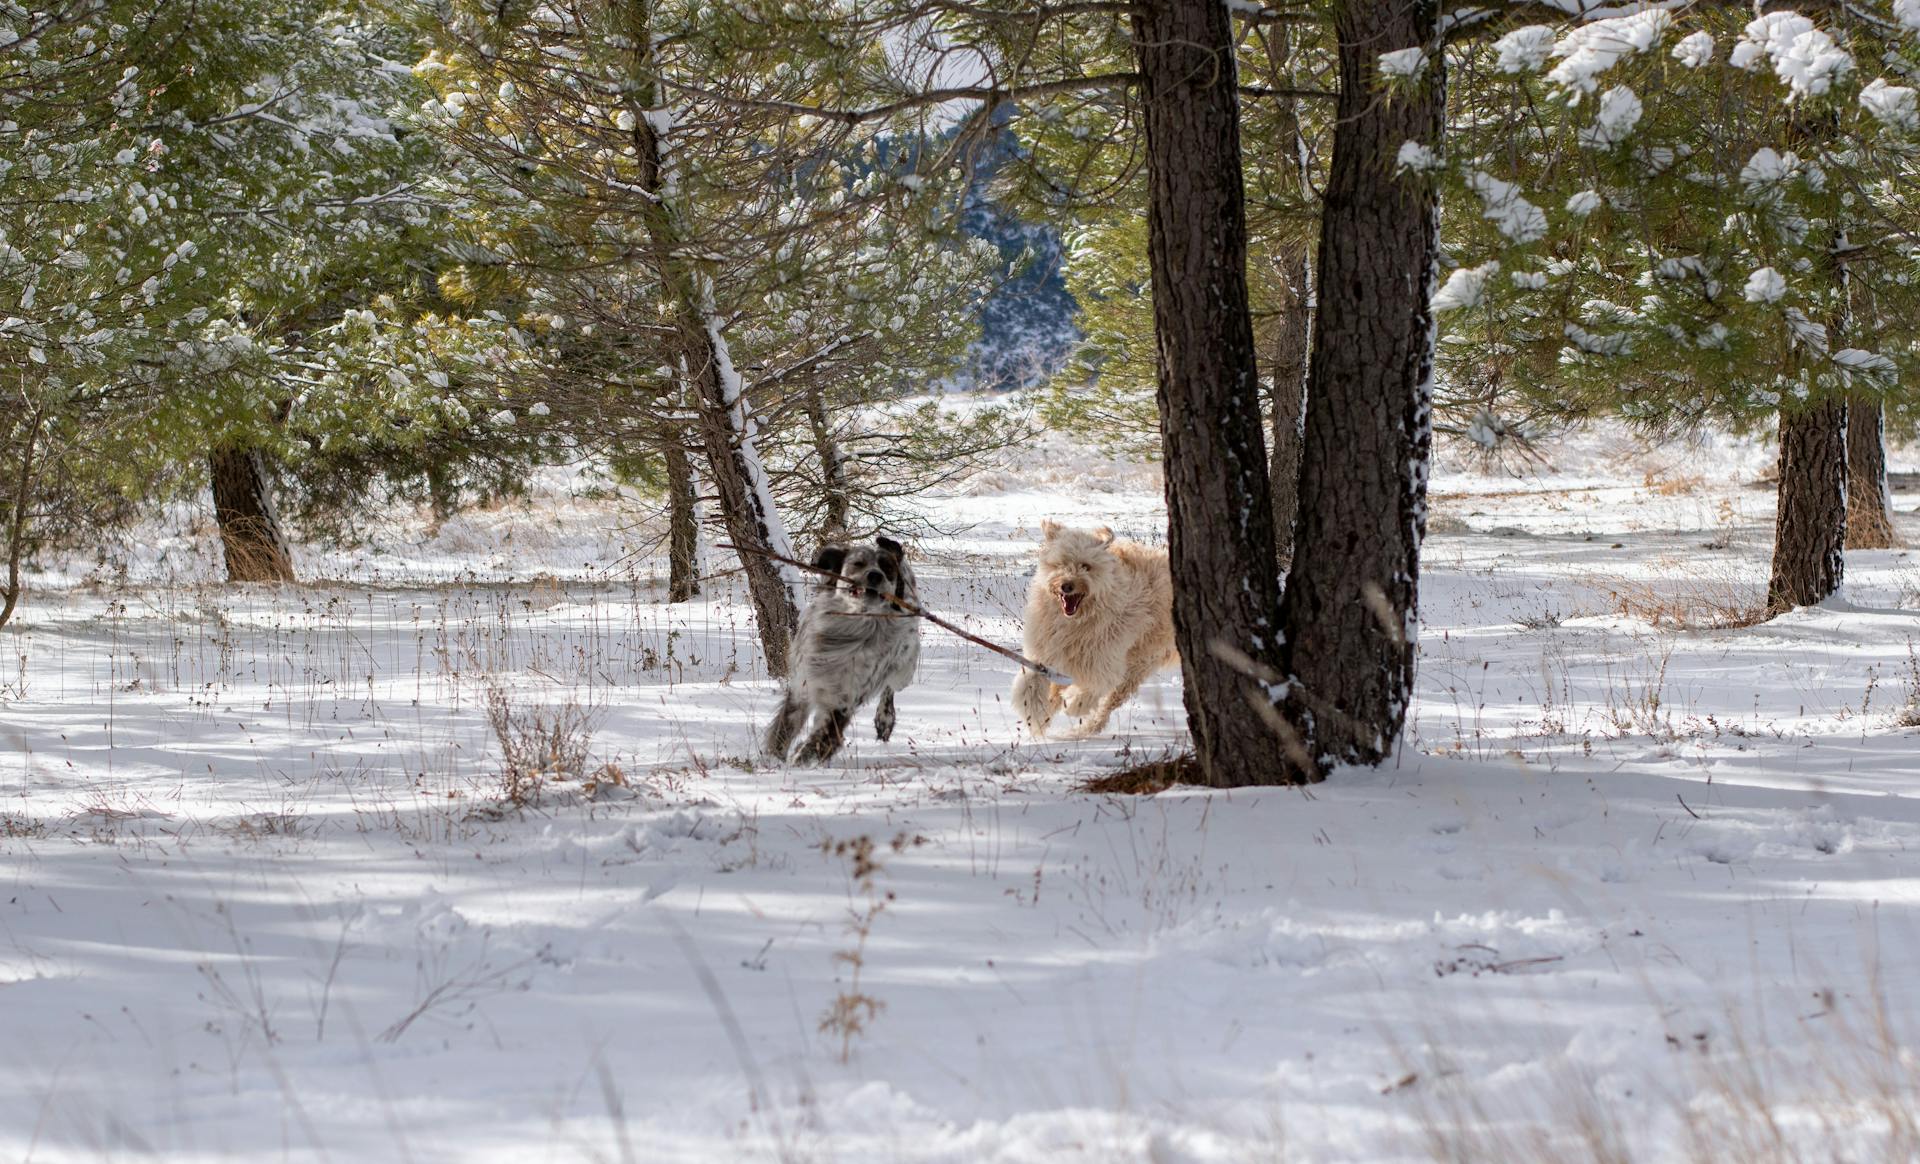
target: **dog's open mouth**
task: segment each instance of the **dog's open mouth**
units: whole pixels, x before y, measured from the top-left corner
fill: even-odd
[[[1077,591],[1063,589],[1060,593],[1060,600],[1063,614],[1068,617],[1074,617],[1085,599],[1085,595]]]

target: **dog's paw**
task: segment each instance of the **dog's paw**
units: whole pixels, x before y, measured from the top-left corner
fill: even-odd
[[[798,750],[794,756],[793,761],[796,765],[816,766],[825,764],[840,752],[845,743],[844,733],[834,733],[830,735],[822,733],[808,739]]]
[[[1068,730],[1060,734],[1060,738],[1066,740],[1084,740],[1104,733],[1110,716],[1104,713],[1098,713],[1079,720]]]
[[[1069,688],[1065,696],[1064,705],[1067,714],[1076,718],[1082,718],[1093,712],[1098,706],[1105,693],[1090,690],[1076,685]]]

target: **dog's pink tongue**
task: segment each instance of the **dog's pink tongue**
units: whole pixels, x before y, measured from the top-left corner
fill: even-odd
[[[1082,596],[1076,593],[1062,595],[1062,605],[1064,614],[1069,617],[1076,615],[1078,608],[1083,600]]]

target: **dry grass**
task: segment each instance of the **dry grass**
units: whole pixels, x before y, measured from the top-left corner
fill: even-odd
[[[587,765],[593,733],[592,713],[571,700],[557,707],[515,707],[506,691],[496,687],[488,691],[488,720],[502,753],[501,800],[518,809],[536,804],[550,782],[579,781],[588,786],[589,795],[600,783],[625,783],[624,774],[609,764],[589,778]]]
[[[1197,759],[1191,752],[1161,758],[1088,779],[1074,788],[1077,792],[1108,795],[1151,796],[1177,785],[1205,786]]]
[[[216,830],[236,839],[259,840],[269,837],[295,837],[310,832],[312,828],[301,813],[284,811],[280,812],[264,812],[235,818],[213,824]]]
[[[1734,629],[1758,625],[1769,618],[1762,583],[1697,575],[1656,581],[1616,580],[1602,587],[1620,615],[1641,620],[1659,628],[1690,631]]]
[[[1697,492],[1705,485],[1705,479],[1702,475],[1659,469],[1650,469],[1643,474],[1643,486],[1659,496],[1669,497],[1687,495]]]
[[[1907,643],[1907,662],[1903,677],[1904,699],[1902,707],[1894,714],[1893,721],[1896,726],[1909,728],[1920,727],[1920,654],[1916,654],[1914,642],[1910,638]]]
[[[1447,1164],[1532,1164],[1537,1161],[1625,1164],[1648,1158],[1703,1164],[1907,1164],[1920,1159],[1920,1063],[1902,1040],[1888,1011],[1876,957],[1851,1006],[1834,990],[1816,992],[1817,1009],[1799,1019],[1808,1051],[1783,1056],[1765,1039],[1749,1039],[1736,1019],[1718,1037],[1667,1038],[1676,1055],[1670,1139],[1647,1153],[1647,1130],[1623,1120],[1610,1086],[1565,1059],[1545,1065],[1545,1077],[1531,1086],[1496,1085],[1456,1068],[1442,1052],[1414,1062],[1382,1094],[1405,1094],[1412,1100],[1419,1144],[1429,1158]],[[1659,1085],[1644,1079],[1634,1087]]]
[[[44,822],[34,819],[4,814],[0,814],[0,837],[9,838],[43,838],[48,834]]]
[[[846,948],[833,952],[835,962],[846,967],[849,973],[819,1021],[818,1031],[839,1038],[839,1059],[843,1064],[850,1060],[855,1040],[863,1036],[885,1008],[885,1002],[865,990],[862,985],[867,945],[876,921],[895,899],[894,891],[878,889],[874,879],[883,870],[873,838],[864,834],[848,840],[822,842],[822,852],[847,860],[852,883],[846,930],[851,940]],[[923,836],[899,833],[888,843],[893,853],[901,853],[908,847],[926,843]]]

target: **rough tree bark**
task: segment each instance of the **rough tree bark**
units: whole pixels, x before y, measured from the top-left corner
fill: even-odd
[[[220,533],[228,579],[235,582],[296,582],[288,543],[275,511],[263,457],[257,449],[241,446],[224,446],[213,449],[208,458],[216,521]]]
[[[1277,560],[1283,569],[1291,567],[1294,552],[1306,410],[1306,378],[1311,332],[1311,265],[1303,248],[1296,253],[1290,247],[1278,257],[1287,286],[1275,335],[1272,370],[1273,414],[1270,472]]]
[[[669,603],[688,602],[701,593],[700,583],[697,500],[692,459],[676,433],[665,441],[664,450],[669,502]]]
[[[0,628],[4,628],[12,618],[23,590],[21,574],[30,508],[29,500],[34,484],[44,420],[40,411],[22,408],[23,415],[15,418],[21,429],[18,466],[10,483],[12,487],[5,513],[6,529],[7,574],[4,592],[0,594]]]
[[[786,676],[790,643],[798,616],[789,569],[757,549],[791,559],[795,551],[773,500],[769,479],[758,455],[757,425],[715,313],[710,288],[703,288],[694,302],[700,321],[698,360],[692,368],[707,462],[725,527],[741,558],[770,675]]]
[[[655,273],[672,299],[689,394],[694,402],[711,479],[728,536],[739,551],[769,672],[784,678],[797,611],[794,594],[798,581],[766,552],[792,558],[794,550],[773,499],[770,484],[758,451],[757,426],[740,372],[732,360],[710,277],[686,253],[681,220],[668,193],[662,137],[672,131],[671,113],[660,99],[653,54],[650,0],[628,0],[618,11],[620,33],[628,45],[629,61],[625,95],[634,116],[632,135],[641,194],[635,206],[649,238]]]
[[[1766,611],[1770,616],[1825,600],[1840,588],[1843,580],[1847,498],[1848,405],[1844,399],[1837,398],[1805,408],[1781,411],[1779,430],[1779,479],[1775,542]]]
[[[1278,583],[1261,403],[1246,279],[1246,234],[1232,12],[1218,0],[1151,0],[1134,8],[1134,39],[1141,78],[1149,185],[1149,252],[1157,347],[1157,385],[1174,596],[1173,613],[1190,728],[1202,779],[1217,787],[1286,781],[1288,771],[1274,762],[1275,738],[1263,719],[1265,693],[1247,670],[1261,671],[1273,658]]]
[[[817,387],[809,386],[804,393],[806,412],[809,420],[815,451],[820,463],[822,494],[824,510],[822,523],[823,539],[843,538],[847,535],[850,512],[850,494],[847,481],[846,458],[832,429],[822,394]]]
[[[1284,570],[1292,563],[1299,494],[1299,476],[1304,435],[1306,380],[1310,353],[1313,269],[1306,245],[1282,245],[1274,258],[1283,286],[1275,330],[1272,369],[1272,437],[1270,471],[1277,561]],[[1297,97],[1276,96],[1275,168],[1281,193],[1298,196],[1306,190],[1307,176]],[[1267,46],[1271,72],[1278,83],[1290,83],[1292,50],[1290,27],[1279,22],[1268,33]]]
[[[429,463],[426,472],[428,494],[432,523],[432,528],[436,531],[458,512],[458,492],[452,476],[446,466],[436,461]]]
[[[1345,3],[1334,6],[1340,85],[1317,268],[1317,295],[1294,563],[1281,608],[1283,673],[1289,681],[1281,711],[1298,738],[1288,741],[1289,755],[1315,779],[1337,763],[1376,764],[1388,754],[1400,733],[1412,692],[1419,560],[1429,463],[1434,336],[1429,301],[1438,258],[1437,196],[1428,184],[1393,172],[1398,149],[1408,140],[1439,146],[1446,97],[1442,58],[1432,54],[1416,84],[1387,96],[1379,91],[1376,61],[1383,52],[1434,45],[1438,6],[1430,1],[1392,4]]]
[[[1887,477],[1884,437],[1884,406],[1878,399],[1856,395],[1849,400],[1847,426],[1847,517],[1845,549],[1882,549],[1899,547],[1901,543],[1893,523],[1893,509]]]
[[[1775,540],[1767,598],[1767,613],[1769,617],[1797,607],[1822,602],[1843,585],[1845,546],[1850,519],[1849,495],[1850,418],[1847,398],[1841,396],[1802,407],[1782,407],[1779,425],[1780,441]],[[1845,231],[1839,229],[1821,267],[1835,292],[1835,304],[1825,321],[1828,341],[1836,345],[1850,331],[1852,322],[1851,279],[1845,256],[1850,249]]]

